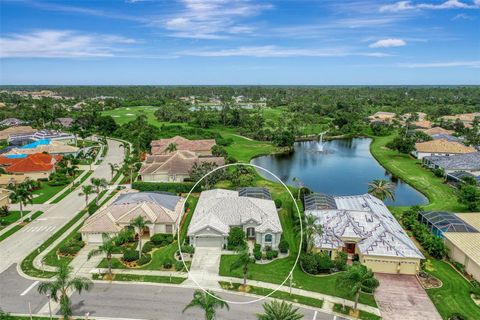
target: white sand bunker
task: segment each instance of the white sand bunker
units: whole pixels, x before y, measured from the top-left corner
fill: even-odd
[[[125,115],[130,116],[134,116],[136,114],[128,113]]]

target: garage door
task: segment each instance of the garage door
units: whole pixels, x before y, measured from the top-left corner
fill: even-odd
[[[222,239],[219,237],[211,237],[206,236],[202,237],[197,237],[195,242],[197,247],[214,247],[221,248],[222,246]]]

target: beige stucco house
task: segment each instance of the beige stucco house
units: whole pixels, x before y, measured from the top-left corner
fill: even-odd
[[[305,197],[305,214],[318,217],[318,223],[323,227],[323,233],[315,237],[315,247],[316,251],[328,252],[334,259],[339,251],[346,252],[351,260],[357,255],[361,263],[376,272],[394,274],[416,274],[420,269],[420,262],[424,257],[382,201],[368,194],[355,196],[349,196],[333,197],[321,194],[313,194]]]
[[[459,142],[451,141],[444,139],[438,139],[429,141],[417,143],[415,145],[415,150],[411,153],[418,159],[422,159],[427,156],[448,156],[467,153],[471,153],[477,150],[473,147],[466,146]]]
[[[244,231],[248,239],[260,244],[263,249],[270,247],[277,250],[281,237],[282,229],[275,204],[273,200],[269,199],[253,197],[248,195],[243,195],[237,191],[221,189],[215,189],[213,190],[203,191],[201,194],[188,229],[188,234],[191,245],[198,247],[209,247],[224,248],[228,243],[227,239],[231,227],[241,227]]]
[[[197,155],[212,155],[211,149],[216,144],[214,139],[190,140],[180,136],[174,136],[176,137],[165,139],[155,140],[151,142],[151,155],[159,155],[168,153],[167,149],[169,145],[174,144],[177,151],[188,151],[193,152]]]
[[[10,198],[9,198],[12,191],[9,190],[4,188],[0,188],[0,207],[8,206],[10,203]]]
[[[82,240],[89,244],[97,244],[102,243],[102,234],[106,233],[113,236],[119,233],[123,229],[129,226],[132,220],[141,215],[147,221],[147,225],[143,233],[144,237],[148,238],[153,235],[159,233],[175,234],[177,231],[177,225],[183,214],[182,209],[185,198],[174,195],[151,192],[138,192],[134,190],[130,190],[122,193],[116,198],[87,219],[79,231],[82,236]]]

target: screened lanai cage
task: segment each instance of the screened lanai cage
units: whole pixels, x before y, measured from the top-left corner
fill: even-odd
[[[438,236],[443,238],[445,232],[480,232],[454,214],[449,212],[424,212],[420,211],[418,217],[419,221],[426,225],[434,235]]]

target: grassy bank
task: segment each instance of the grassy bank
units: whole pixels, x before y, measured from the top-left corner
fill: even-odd
[[[158,276],[146,275],[124,274],[115,274],[113,280],[113,281],[142,282],[164,283],[179,284],[183,283],[187,278],[178,277]],[[92,276],[94,280],[105,280],[97,274],[95,274]]]
[[[425,195],[429,199],[429,204],[424,206],[425,210],[443,210],[457,212],[465,211],[466,207],[459,203],[454,189],[448,185],[443,183],[443,179],[437,177],[429,170],[422,167],[420,160],[413,159],[411,156],[392,150],[386,148],[387,143],[395,137],[392,135],[384,137],[375,137],[371,144],[370,149],[371,153],[380,164],[394,175],[407,183]]]

